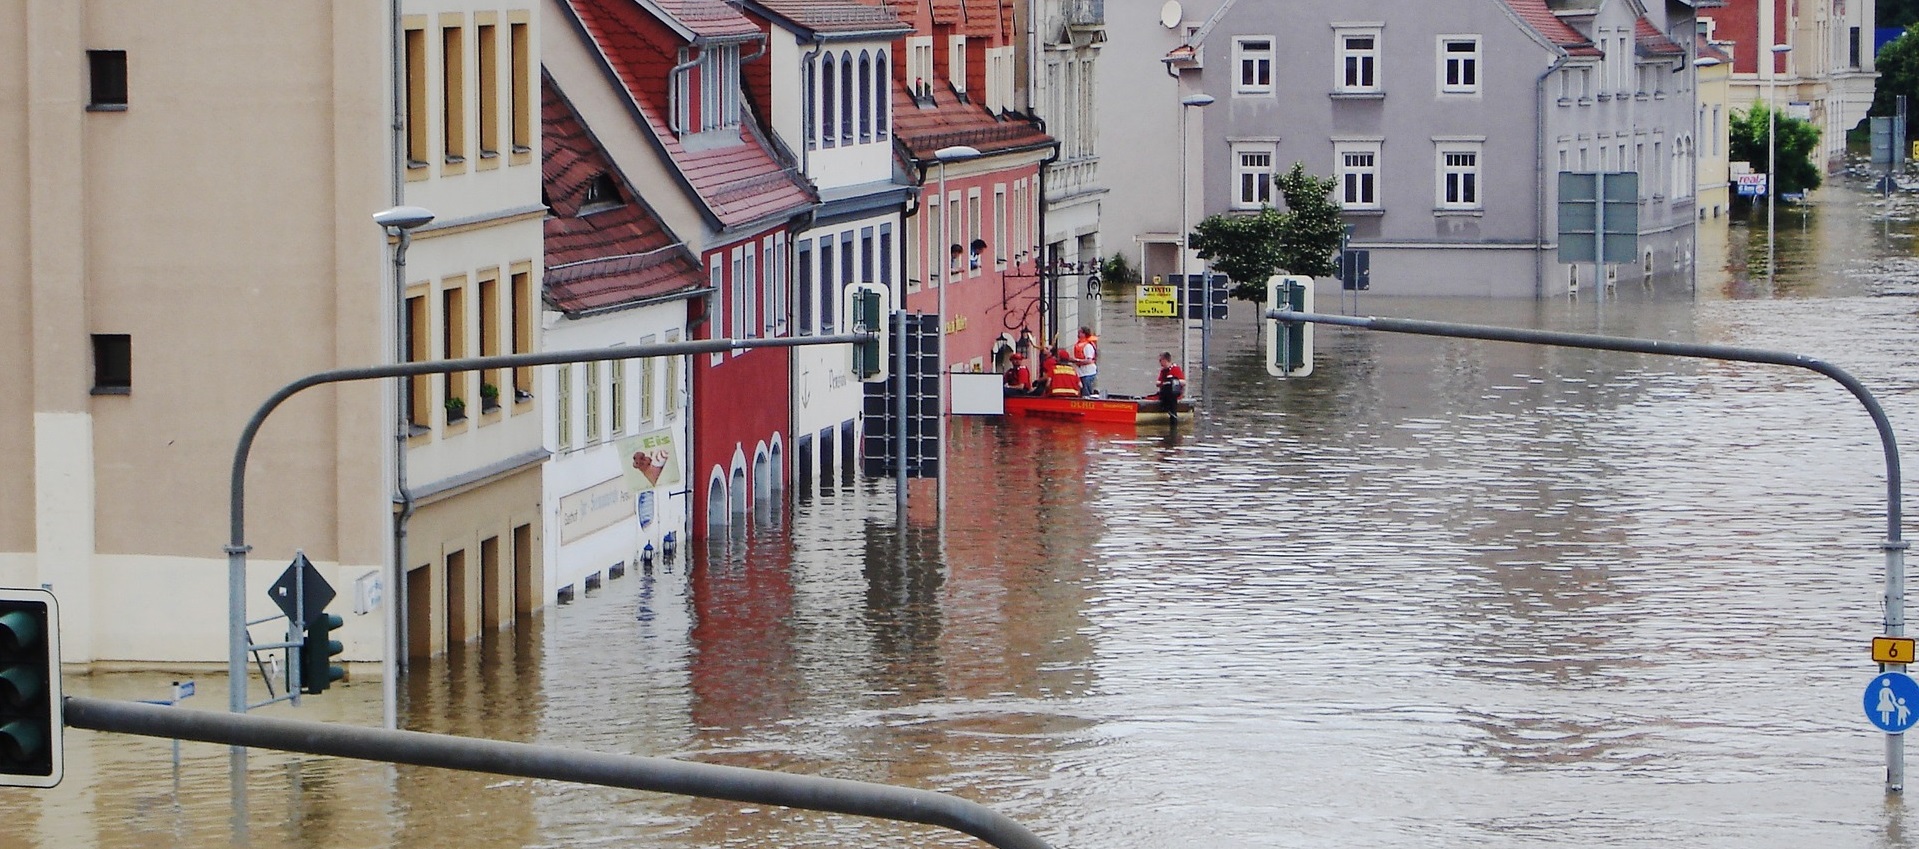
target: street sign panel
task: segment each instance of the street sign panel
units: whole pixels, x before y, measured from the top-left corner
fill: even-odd
[[[1863,696],[1863,707],[1870,722],[1883,731],[1894,734],[1903,733],[1919,721],[1919,683],[1904,673],[1888,672],[1878,676],[1869,683]]]
[[[1637,261],[1638,211],[1638,174],[1633,172],[1559,172],[1557,215],[1559,245],[1557,258],[1560,263],[1628,263]]]
[[[1739,196],[1746,196],[1755,197],[1767,194],[1767,175],[1763,173],[1737,174],[1735,178],[1736,192]]]
[[[1872,657],[1875,662],[1894,664],[1909,664],[1914,663],[1915,638],[1882,636],[1873,638],[1872,643]]]
[[[289,619],[303,623],[314,622],[336,595],[335,591],[324,579],[303,553],[297,553],[295,558],[283,573],[268,589],[269,596]],[[301,591],[304,604],[296,608],[296,575],[303,575]],[[301,612],[305,615],[295,615]]]
[[[1173,285],[1153,284],[1142,284],[1137,287],[1136,306],[1135,314],[1139,316],[1162,317],[1175,317],[1177,313],[1177,294]]]

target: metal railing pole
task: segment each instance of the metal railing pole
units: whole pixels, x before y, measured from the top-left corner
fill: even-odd
[[[937,826],[971,835],[1001,849],[1051,849],[1050,845],[1014,820],[978,803],[941,793],[891,785],[658,758],[590,752],[548,746],[215,712],[171,709],[165,706],[72,696],[64,701],[64,721],[69,727],[366,760],[562,781],[845,814]]]

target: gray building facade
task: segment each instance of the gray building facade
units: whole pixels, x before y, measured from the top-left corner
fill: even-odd
[[[1370,293],[1412,295],[1548,296],[1595,286],[1594,264],[1558,262],[1558,172],[1636,172],[1638,245],[1634,258],[1598,272],[1618,284],[1690,280],[1695,223],[1693,8],[1675,0],[1439,0],[1410,5],[1402,0],[1226,0],[1202,22],[1184,24],[1185,40],[1163,59],[1179,80],[1180,95],[1209,94],[1215,101],[1189,112],[1194,222],[1205,215],[1281,204],[1272,177],[1300,161],[1311,174],[1334,177],[1353,248],[1370,251]]]

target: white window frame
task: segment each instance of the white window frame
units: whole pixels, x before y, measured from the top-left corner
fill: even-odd
[[[1234,78],[1234,94],[1270,94],[1274,92],[1273,77],[1276,53],[1276,40],[1271,36],[1242,36],[1233,39],[1235,79]],[[1249,75],[1254,79],[1249,82]]]
[[[558,364],[555,368],[555,448],[559,453],[569,450],[573,445],[572,371],[571,364]]]
[[[1483,143],[1447,140],[1438,140],[1435,147],[1435,209],[1442,211],[1484,211],[1484,158]]]
[[[1380,161],[1382,144],[1378,141],[1342,141],[1334,143],[1335,173],[1339,181],[1336,191],[1341,208],[1345,210],[1377,210],[1383,208],[1380,201],[1381,176]],[[1363,164],[1349,162],[1349,156],[1368,157]]]
[[[933,40],[931,36],[914,36],[906,38],[907,62],[906,69],[907,77],[906,84],[912,91],[913,96],[917,98],[930,91],[934,77]]]
[[[1343,94],[1381,94],[1380,67],[1383,52],[1383,25],[1344,25],[1335,27],[1335,44],[1334,91]],[[1353,39],[1370,39],[1370,46],[1358,47]]]
[[[1232,147],[1232,209],[1245,210],[1257,210],[1264,206],[1273,206],[1275,148],[1270,144],[1239,144]],[[1248,186],[1248,177],[1264,178],[1257,186]],[[1248,157],[1263,157],[1264,164],[1249,164]],[[1248,192],[1249,188],[1256,188],[1250,197]]]
[[[949,83],[954,90],[962,94],[966,93],[966,36],[960,35],[949,36],[949,58],[947,72]]]
[[[1458,35],[1440,35],[1437,40],[1437,67],[1439,89],[1442,94],[1479,94],[1481,90],[1483,48],[1480,36],[1471,34]],[[1456,51],[1454,47],[1469,44],[1470,50]]]
[[[660,358],[650,358],[637,359],[636,363],[639,369],[638,404],[638,420],[641,427],[649,426],[656,420],[658,411],[657,395],[658,381],[655,362]],[[640,338],[639,345],[646,346],[655,344],[655,337],[648,335]]]

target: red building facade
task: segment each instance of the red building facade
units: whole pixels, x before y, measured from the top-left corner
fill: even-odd
[[[549,49],[548,66],[571,92],[596,82],[610,98],[578,98],[600,107],[581,111],[594,133],[619,138],[607,147],[631,172],[652,176],[640,186],[673,232],[680,233],[699,258],[707,290],[690,302],[687,324],[691,338],[750,340],[787,335],[792,231],[819,202],[813,190],[757,124],[743,92],[741,63],[764,53],[766,33],[722,0],[564,0],[568,20],[555,22],[579,35],[563,52]],[[691,525],[696,538],[743,523],[757,506],[771,506],[785,489],[786,432],[790,422],[790,353],[785,347],[727,351],[691,356]]]

